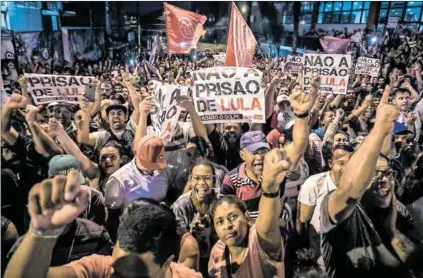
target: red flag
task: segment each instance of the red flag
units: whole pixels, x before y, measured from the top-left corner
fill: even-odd
[[[236,6],[234,2],[232,2],[231,18],[229,31],[228,38],[227,50],[226,55],[225,66],[246,67],[251,67],[254,53],[256,48],[257,42],[252,32],[245,21],[242,15]]]
[[[342,39],[330,36],[326,36],[322,38],[321,37],[320,42],[322,47],[327,54],[340,54],[345,53],[347,49],[350,42],[350,40],[348,39]]]
[[[197,47],[198,40],[207,32],[204,30],[203,25],[206,21],[207,17],[176,7],[166,3],[164,3],[165,16],[168,51],[169,54],[184,54],[189,53],[192,49]]]

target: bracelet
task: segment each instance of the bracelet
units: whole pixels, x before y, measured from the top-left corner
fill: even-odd
[[[310,113],[309,112],[309,111],[304,112],[306,113],[301,114],[297,114],[294,112],[295,117],[300,118],[300,119],[308,117]]]
[[[262,195],[263,196],[267,198],[274,198],[279,197],[280,191],[278,190],[277,192],[271,193],[264,192],[263,190]]]
[[[42,230],[35,229],[31,222],[30,226],[30,230],[34,235],[39,236],[50,238],[58,238],[66,228],[66,225],[62,227],[55,229],[42,231]]]

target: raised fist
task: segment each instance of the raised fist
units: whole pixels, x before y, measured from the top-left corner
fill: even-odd
[[[44,232],[62,228],[76,219],[88,206],[89,194],[89,188],[80,186],[80,173],[76,171],[72,171],[66,176],[57,176],[52,179],[47,179],[33,186],[29,193],[28,202],[28,210],[31,217],[31,224],[33,229]]]
[[[375,123],[375,128],[381,129],[379,130],[387,134],[391,132],[393,128],[393,124],[397,119],[399,115],[400,111],[399,110],[395,105],[389,104],[389,96],[391,89],[391,88],[388,84],[385,88],[385,89],[384,93],[377,108]]]
[[[285,176],[286,172],[289,168],[291,164],[285,152],[279,149],[274,149],[269,152],[265,156],[263,169],[262,180],[262,188],[264,192],[271,193],[277,192]]]

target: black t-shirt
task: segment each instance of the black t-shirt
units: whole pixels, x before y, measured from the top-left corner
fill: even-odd
[[[391,251],[391,247],[384,244],[380,236],[376,230],[374,224],[365,211],[362,205],[358,203],[351,215],[347,219],[340,223],[336,224],[330,219],[328,211],[328,202],[329,196],[335,191],[332,191],[325,196],[322,202],[320,213],[321,235],[321,250],[327,273],[331,278],[343,278],[372,277],[395,278],[400,277],[402,278],[411,277],[405,268],[390,266],[382,262],[381,256],[397,257]],[[399,214],[403,211],[398,210]]]
[[[77,218],[71,225],[71,226],[67,232],[59,237],[53,250],[52,259],[50,266],[60,266],[80,259],[85,256],[94,254],[105,255],[111,255],[113,245],[110,236],[104,227],[85,219]],[[19,246],[24,238],[22,235],[17,241],[11,249],[7,257],[9,261],[13,254]]]
[[[239,151],[239,143],[236,144],[236,147],[230,147],[226,141],[222,133],[214,129],[208,136],[213,148],[217,164],[225,166],[229,170],[235,169],[239,165],[243,162],[240,156]]]

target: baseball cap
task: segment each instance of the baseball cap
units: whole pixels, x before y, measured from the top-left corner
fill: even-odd
[[[393,133],[396,135],[402,135],[409,134],[413,133],[411,131],[407,129],[405,125],[399,122],[394,122],[394,128]]]
[[[279,103],[286,101],[289,102],[289,98],[286,94],[282,94],[280,95],[276,98],[276,102]]]
[[[49,163],[48,176],[50,178],[52,178],[58,175],[66,175],[72,170],[74,170],[79,171],[80,175],[80,182],[81,184],[85,184],[85,179],[81,172],[80,164],[74,156],[67,154],[65,155],[57,155],[52,158]]]
[[[48,108],[50,108],[55,106],[62,105],[58,102],[52,102],[48,104],[47,107]]]
[[[251,132],[247,132],[241,137],[240,144],[241,149],[245,148],[250,152],[254,152],[261,148],[266,148],[270,149],[270,147],[266,140],[266,137],[264,133],[260,131],[249,131]]]
[[[164,148],[164,144],[162,139],[156,136],[149,135],[144,137],[140,141],[139,146],[137,150],[136,156],[136,160],[137,164],[150,171],[154,170],[158,170],[162,169],[166,167],[166,162],[164,154],[165,153]]]
[[[109,105],[106,109],[106,114],[109,115],[110,111],[113,110],[123,110],[126,115],[128,112],[128,111],[127,107],[121,104],[113,104]]]

